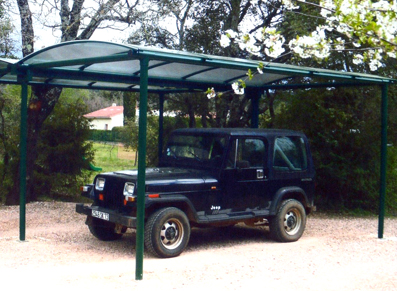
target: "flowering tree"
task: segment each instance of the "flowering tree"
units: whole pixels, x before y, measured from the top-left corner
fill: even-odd
[[[237,43],[241,49],[259,57],[265,57],[275,59],[285,54],[293,54],[302,58],[312,58],[320,61],[330,56],[332,51],[350,51],[354,64],[359,65],[366,64],[372,72],[384,66],[385,61],[389,58],[396,58],[397,38],[397,1],[385,0],[376,1],[370,0],[321,0],[317,3],[300,0],[280,0],[282,4],[281,8],[284,14],[292,12],[300,13],[301,5],[309,5],[313,12],[312,16],[320,23],[313,31],[309,31],[304,35],[298,35],[287,42],[285,36],[274,26],[264,27],[254,33],[247,33],[241,34],[229,29],[221,36],[221,45],[226,48],[233,42]],[[233,87],[237,93],[242,93],[243,81]],[[251,0],[252,5],[257,5],[260,0]],[[260,67],[257,72],[261,72]]]

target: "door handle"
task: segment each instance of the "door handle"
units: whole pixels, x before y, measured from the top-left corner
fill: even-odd
[[[263,179],[264,177],[264,173],[263,169],[257,169],[257,179]]]

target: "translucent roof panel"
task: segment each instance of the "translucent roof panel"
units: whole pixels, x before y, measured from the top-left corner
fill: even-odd
[[[71,42],[66,42],[56,45],[45,48],[32,54],[28,56],[22,60],[24,64],[36,64],[46,62],[54,61],[77,60],[75,59],[90,58],[101,57],[120,53],[130,50],[124,46],[111,44],[112,43],[89,41],[73,41]]]
[[[263,74],[256,74],[252,80],[247,80],[247,72],[250,68],[254,73],[261,62],[249,60],[208,55],[140,46],[97,41],[82,40],[61,43],[38,51],[17,62],[0,61],[0,82],[16,82],[18,72],[29,72],[30,84],[47,84],[68,87],[91,88],[102,88],[118,90],[131,90],[139,87],[140,80],[141,60],[145,57],[149,62],[148,72],[149,80],[149,90],[190,90],[194,89],[205,90],[209,87],[213,87],[217,90],[229,88],[232,83],[240,79],[246,80],[247,86],[263,89],[277,81],[289,78],[306,76],[312,80],[318,77],[332,82],[336,80],[347,82],[368,82],[372,83],[393,82],[390,79],[372,75],[359,74],[288,65],[268,62],[264,64]]]

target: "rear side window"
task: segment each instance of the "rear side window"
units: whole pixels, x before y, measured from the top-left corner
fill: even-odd
[[[289,137],[285,136],[276,138],[275,142],[273,160],[273,166],[276,171],[301,171],[307,169],[307,155],[305,141],[300,137]]]
[[[263,168],[265,163],[264,159],[265,157],[265,144],[263,140],[257,139],[245,139],[241,138],[233,141],[231,149],[228,156],[227,163],[227,168]]]

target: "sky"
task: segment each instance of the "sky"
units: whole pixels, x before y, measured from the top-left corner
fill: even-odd
[[[60,31],[53,31],[49,28],[45,27],[39,20],[33,19],[34,30],[35,36],[35,41],[34,48],[36,52],[41,49],[49,46],[54,45],[60,42]],[[128,28],[127,29],[127,25],[121,26],[116,30],[107,28],[105,29],[97,29],[94,34],[90,39],[93,40],[99,40],[120,43],[127,39],[132,28]],[[20,20],[18,8],[17,9],[16,5],[11,8],[10,15],[12,19],[15,29],[13,36],[13,39],[18,43],[17,47],[20,48],[21,47]],[[59,16],[55,11],[46,17],[46,20],[53,18],[53,20],[59,22]],[[22,54],[20,50],[17,55],[18,57],[22,58]],[[34,15],[35,8],[31,5],[31,9]]]

